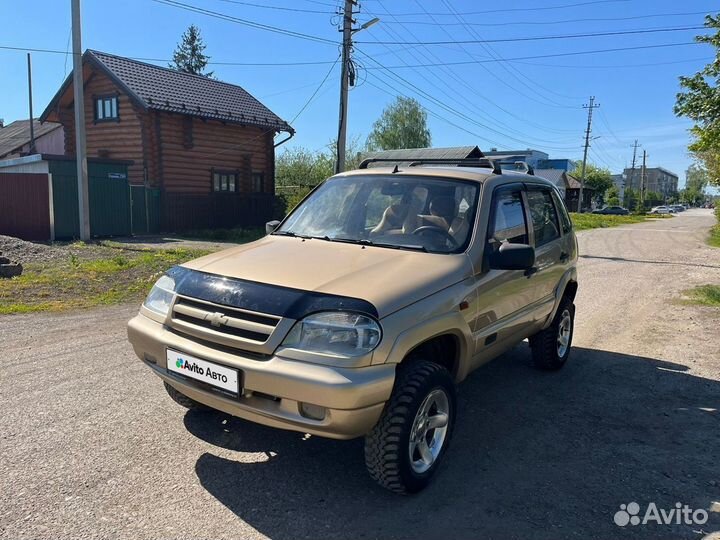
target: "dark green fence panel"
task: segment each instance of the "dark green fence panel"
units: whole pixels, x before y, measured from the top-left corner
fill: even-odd
[[[52,175],[53,199],[53,209],[55,233],[57,239],[79,238],[78,204],[76,166],[74,161],[49,161],[49,171]]]
[[[88,162],[89,187],[90,231],[92,236],[121,236],[131,234],[131,222],[130,189],[127,177],[127,164]],[[53,196],[55,227],[55,236],[59,239],[75,238],[79,236],[78,207],[76,166],[73,160],[57,160],[49,162],[49,169],[53,177]]]
[[[131,234],[130,217],[130,192],[127,178],[110,178],[101,176],[89,175],[90,231],[92,236],[126,236]]]

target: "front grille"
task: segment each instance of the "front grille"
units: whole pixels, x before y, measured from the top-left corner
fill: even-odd
[[[281,320],[280,317],[238,309],[180,296],[173,305],[171,324],[177,330],[209,341],[238,348],[248,348],[253,349],[266,343],[276,329]]]

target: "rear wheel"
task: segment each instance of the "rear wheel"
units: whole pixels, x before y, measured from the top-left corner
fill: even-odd
[[[163,380],[164,387],[168,394],[175,402],[184,407],[188,409],[203,410],[208,410],[208,407],[188,397],[180,392],[168,383]]]
[[[533,361],[536,367],[548,370],[558,370],[564,366],[570,353],[574,326],[574,318],[575,308],[570,298],[563,298],[551,325],[530,338]]]
[[[419,491],[428,485],[448,446],[454,424],[456,401],[454,381],[446,369],[439,365],[426,360],[416,360],[405,366],[400,364],[393,393],[379,421],[365,440],[365,459],[367,468],[372,478],[385,488],[398,493],[411,493]]]

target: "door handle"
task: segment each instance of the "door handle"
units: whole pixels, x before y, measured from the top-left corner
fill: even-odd
[[[566,262],[569,258],[569,254],[565,252],[561,252],[559,259],[562,262]]]

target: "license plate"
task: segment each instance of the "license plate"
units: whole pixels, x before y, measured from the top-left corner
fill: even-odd
[[[227,367],[172,350],[167,350],[167,369],[172,372],[177,373],[186,377],[200,381],[210,385],[230,392],[237,395],[239,391],[239,379],[238,370]]]

